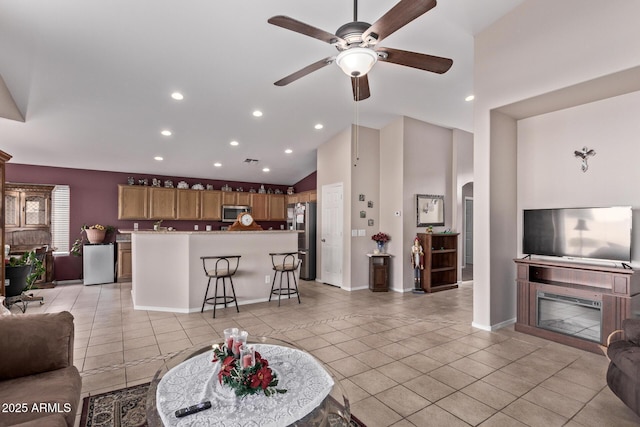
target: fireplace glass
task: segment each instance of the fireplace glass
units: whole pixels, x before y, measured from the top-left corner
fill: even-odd
[[[537,325],[538,327],[578,338],[600,343],[601,341],[601,326],[602,322],[600,301],[579,298],[565,295],[561,295],[538,291],[537,294]]]

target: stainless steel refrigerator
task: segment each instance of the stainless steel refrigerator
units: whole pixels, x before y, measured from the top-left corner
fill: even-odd
[[[300,278],[304,280],[315,280],[316,276],[316,202],[289,204],[287,209],[288,219],[288,227],[292,230],[302,230],[298,237],[298,256],[302,261],[300,274]]]
[[[85,244],[83,247],[83,281],[84,285],[91,285],[109,283],[115,282],[115,255],[114,244]]]

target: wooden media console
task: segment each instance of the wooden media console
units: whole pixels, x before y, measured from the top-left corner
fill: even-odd
[[[529,259],[516,259],[517,273],[517,317],[515,330],[585,350],[600,353],[599,345],[604,345],[610,332],[621,328],[623,319],[640,316],[640,275],[630,269],[566,262]]]

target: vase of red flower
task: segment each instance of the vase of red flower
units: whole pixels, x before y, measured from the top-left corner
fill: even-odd
[[[387,234],[382,232],[378,232],[372,236],[372,240],[376,241],[377,246],[376,253],[385,253],[385,247],[386,243],[390,240],[390,236]]]
[[[240,353],[234,354],[233,342],[239,337],[233,336],[231,346],[227,343],[220,345],[217,344],[213,346],[214,362],[220,362],[220,369],[218,373],[218,379],[220,384],[224,384],[234,390],[236,396],[242,397],[259,393],[263,393],[267,396],[271,396],[277,393],[286,393],[285,389],[277,388],[278,380],[276,373],[272,371],[267,360],[262,357],[259,352],[255,351],[253,347],[243,344],[239,347]]]

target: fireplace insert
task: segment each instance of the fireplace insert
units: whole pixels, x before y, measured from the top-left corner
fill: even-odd
[[[537,291],[537,298],[536,302],[537,310],[537,327],[579,338],[599,343],[601,342],[602,320],[601,301],[581,298],[573,296],[563,295],[540,291]]]

